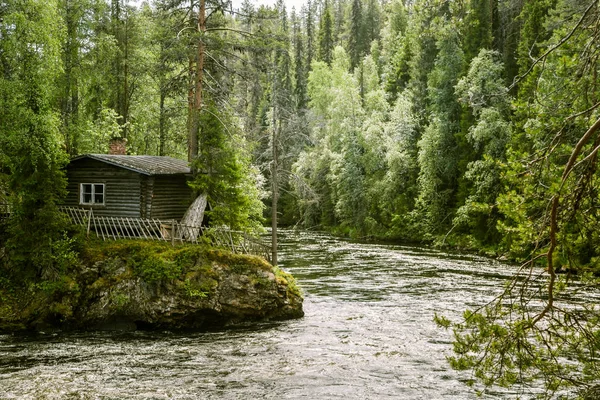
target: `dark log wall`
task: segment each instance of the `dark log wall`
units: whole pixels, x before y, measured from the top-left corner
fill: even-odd
[[[129,217],[140,218],[140,203],[141,199],[140,180],[141,176],[139,173],[91,159],[84,158],[71,162],[67,168],[68,186],[67,185],[68,194],[64,205],[76,207],[93,208],[94,215],[101,216]],[[85,206],[79,204],[80,194],[80,183],[105,183],[105,206]]]
[[[151,212],[151,218],[155,218],[163,220],[174,219],[179,221],[182,218],[192,201],[192,191],[187,184],[186,177],[182,175],[172,175],[170,176],[155,176],[153,184]]]
[[[141,175],[141,187],[140,208],[141,218],[150,218],[151,216],[152,198],[153,194],[154,182],[154,177],[152,176]]]

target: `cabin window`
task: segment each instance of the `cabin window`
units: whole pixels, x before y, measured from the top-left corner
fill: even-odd
[[[82,183],[80,186],[80,204],[85,205],[104,205],[105,201],[105,185],[103,184]]]

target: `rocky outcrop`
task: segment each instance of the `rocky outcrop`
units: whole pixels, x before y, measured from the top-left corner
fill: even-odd
[[[121,330],[140,329],[209,329],[249,321],[290,319],[303,316],[302,297],[291,276],[258,257],[237,255],[222,251],[187,247],[177,250],[166,247],[157,252],[136,246],[123,246],[103,251],[93,256],[91,265],[82,267],[78,273],[70,282],[71,290],[64,290],[45,299],[29,302],[29,311],[24,313],[18,322],[27,329],[45,330],[54,328],[65,329]]]
[[[212,261],[210,266],[200,265],[191,268],[182,279],[164,280],[149,282],[134,274],[127,268],[122,260],[112,260],[94,266],[98,271],[97,279],[86,288],[80,307],[74,312],[71,324],[78,328],[94,327],[96,329],[106,329],[130,327],[181,329],[203,329],[251,320],[280,319],[303,317],[302,298],[297,291],[290,289],[290,276],[274,269],[265,262],[263,268],[248,268],[242,271],[237,271],[227,264]],[[107,266],[111,269],[118,267],[112,272],[106,271]]]

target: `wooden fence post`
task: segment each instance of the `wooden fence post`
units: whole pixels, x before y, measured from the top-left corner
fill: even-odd
[[[89,236],[91,225],[91,221],[93,217],[93,209],[91,208],[90,207],[88,215],[87,232],[87,238],[89,238]]]
[[[175,243],[175,231],[176,227],[175,224],[175,220],[172,220],[171,240],[172,247]]]

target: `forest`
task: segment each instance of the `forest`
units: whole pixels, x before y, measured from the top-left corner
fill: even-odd
[[[600,147],[600,91],[598,75],[600,50],[600,1],[592,0],[309,0],[299,9],[288,9],[282,0],[273,6],[256,5],[246,0],[239,6],[221,0],[157,0],[135,4],[126,0],[21,0],[0,2],[0,204],[9,203],[13,215],[4,237],[12,262],[27,264],[33,277],[57,268],[70,243],[56,207],[65,193],[64,167],[72,155],[107,152],[110,137],[127,138],[129,154],[173,156],[191,161],[197,173],[192,186],[199,193],[207,193],[213,223],[254,231],[271,219],[280,225],[331,231],[345,236],[425,243],[475,251],[523,263],[527,285],[507,285],[508,307],[502,298],[454,324],[440,316],[438,324],[456,329],[454,367],[474,370],[483,383],[509,385],[523,379],[545,379],[549,391],[595,381],[599,374],[595,357],[600,349],[597,310],[590,304],[584,320],[558,308],[554,302],[574,274],[585,278],[585,284],[596,288],[600,264],[598,154]],[[568,350],[586,367],[581,370],[557,362],[557,353]],[[530,291],[543,297],[545,306],[532,312]]]

